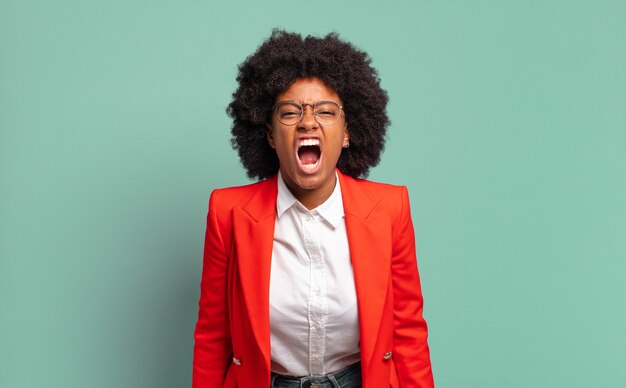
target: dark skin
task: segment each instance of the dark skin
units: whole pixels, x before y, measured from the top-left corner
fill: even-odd
[[[313,115],[312,105],[323,100],[336,101],[341,107],[342,101],[334,90],[318,78],[303,78],[297,80],[286,90],[277,96],[275,103],[286,101],[293,101],[303,104],[310,104],[305,107],[303,117],[297,124],[289,126],[285,125],[278,120],[276,115],[272,115],[272,120],[268,124],[267,139],[270,146],[275,149],[280,163],[280,172],[288,188],[299,201],[309,210],[316,208],[329,198],[336,186],[336,167],[343,148],[348,146],[350,137],[348,128],[343,112],[336,123],[329,125],[320,125]],[[304,161],[299,157],[298,149],[303,144],[315,144],[320,148],[319,157],[314,161]]]

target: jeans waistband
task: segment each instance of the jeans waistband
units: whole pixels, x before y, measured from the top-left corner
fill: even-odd
[[[360,384],[360,373],[361,363],[357,362],[341,370],[324,375],[310,376],[303,376],[299,377],[293,376],[288,376],[272,373],[272,386],[300,388],[311,388],[328,386],[336,388],[342,388],[336,380],[342,380],[346,377],[354,373]]]

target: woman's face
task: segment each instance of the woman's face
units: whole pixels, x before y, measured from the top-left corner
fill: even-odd
[[[343,112],[335,123],[330,125],[322,125],[314,118],[312,106],[320,101],[333,101],[342,106],[342,102],[335,91],[318,78],[306,78],[296,80],[291,86],[276,98],[275,105],[288,101],[296,102],[303,105],[304,113],[302,119],[293,125],[285,125],[278,118],[276,112],[272,113],[272,118],[268,126],[267,138],[270,146],[276,150],[280,165],[280,171],[285,182],[296,198],[310,209],[316,207],[325,201],[333,191],[335,184],[335,169],[343,147],[349,143],[349,133]]]

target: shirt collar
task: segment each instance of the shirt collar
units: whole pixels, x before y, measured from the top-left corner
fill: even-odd
[[[328,199],[313,210],[309,210],[301,204],[288,188],[279,170],[278,174],[277,217],[279,218],[290,208],[295,205],[302,211],[312,213],[317,213],[335,228],[338,226],[344,216],[344,211],[340,183],[336,172],[335,174],[336,184],[334,189]]]
[[[284,212],[298,202],[294,195],[290,191],[287,187],[281,174],[279,170],[278,174],[277,199],[276,205],[277,209],[277,215],[279,219],[282,216]]]

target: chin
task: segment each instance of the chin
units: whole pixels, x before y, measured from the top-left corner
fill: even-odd
[[[317,189],[321,187],[324,181],[321,176],[318,175],[314,176],[299,176],[293,181],[300,189],[307,190],[313,190]]]

